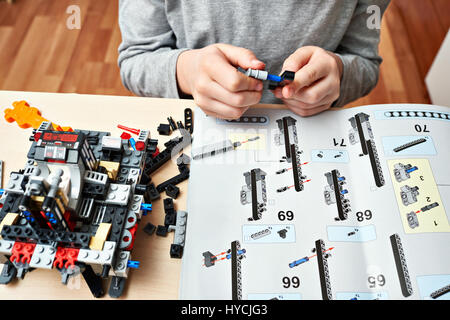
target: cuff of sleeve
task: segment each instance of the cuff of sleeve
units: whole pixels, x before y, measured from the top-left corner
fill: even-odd
[[[348,103],[352,99],[349,95],[349,89],[352,84],[351,79],[351,71],[350,73],[352,61],[350,57],[336,53],[335,52],[336,57],[337,55],[341,60],[343,64],[343,68],[340,86],[340,94],[338,99],[333,103],[331,107],[341,107]]]
[[[176,71],[177,73],[177,61],[180,54],[185,51],[189,50],[191,49],[185,48],[181,49],[176,49],[171,51],[171,56],[169,60],[167,71],[167,82],[169,87],[167,92],[168,94],[167,98],[173,98],[177,99],[184,98],[186,97],[180,97],[180,92],[178,87],[177,78]]]

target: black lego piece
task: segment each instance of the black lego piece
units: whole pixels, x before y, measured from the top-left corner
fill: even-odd
[[[86,264],[82,273],[83,277],[85,280],[90,290],[94,297],[99,298],[103,296],[104,295],[104,291],[102,283],[102,279],[100,276],[96,275],[91,266]]]
[[[163,237],[167,236],[167,231],[168,233],[167,227],[160,225],[158,225],[156,231],[156,235],[159,236],[163,236]]]
[[[178,127],[178,129],[185,129],[183,124],[182,121],[178,121],[177,123]]]
[[[143,231],[149,235],[152,235],[156,230],[156,226],[151,223],[147,223],[145,227],[144,226]]]
[[[157,150],[158,140],[156,139],[148,139],[148,141],[146,151],[147,152],[151,155],[153,155],[156,151]]]
[[[157,129],[158,133],[161,135],[170,135],[171,131],[171,129],[170,125],[166,124],[160,124]]]
[[[170,251],[170,257],[173,258],[177,258],[181,259],[182,258],[183,250],[183,246],[182,246],[178,244],[171,244]]]
[[[178,196],[180,192],[180,189],[174,185],[170,184],[166,186],[166,195],[174,199],[176,199]]]
[[[181,137],[177,137],[175,138],[170,140],[163,145],[167,148],[161,152],[153,158],[151,157],[146,157],[145,170],[146,174],[150,175],[158,169],[165,163],[170,160],[172,155],[172,151],[178,144],[183,143],[184,139]]]
[[[189,168],[185,165],[179,165],[178,167],[180,171],[180,175],[175,176],[168,180],[158,185],[157,188],[158,192],[163,192],[169,184],[175,185],[183,181],[188,179],[190,173]]]
[[[185,128],[191,135],[193,132],[193,114],[192,110],[193,109],[187,108],[184,110],[184,114]]]
[[[10,262],[10,260],[6,260],[3,266],[2,270],[0,274],[0,284],[8,284],[15,278],[17,274],[17,270],[13,264],[13,263]]]
[[[172,128],[172,131],[175,131],[177,128],[176,124],[175,123],[175,122],[172,117],[168,117],[167,119],[171,128]]]
[[[173,199],[171,198],[165,198],[163,202],[164,204],[164,210],[166,214],[170,214],[175,212],[175,208],[174,206]]]
[[[164,222],[165,227],[168,228],[170,225],[175,226],[176,224],[177,215],[176,212],[172,212],[174,213],[166,213],[165,219]]]
[[[122,294],[125,287],[126,279],[127,278],[113,276],[111,280],[111,281],[108,293],[110,297],[115,298],[119,298]]]

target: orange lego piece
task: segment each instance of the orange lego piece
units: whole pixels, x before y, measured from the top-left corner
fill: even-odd
[[[13,109],[8,108],[4,111],[6,120],[11,123],[16,121],[20,128],[26,129],[31,127],[37,130],[43,121],[50,121],[41,116],[41,112],[36,108],[31,106],[25,101],[17,101],[13,103]],[[68,131],[72,132],[74,130],[70,127],[62,127],[54,123],[53,122],[53,127],[58,131]]]

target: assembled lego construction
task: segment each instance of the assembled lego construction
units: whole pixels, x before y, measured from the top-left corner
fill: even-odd
[[[104,294],[103,279],[110,278],[109,294],[112,298],[121,296],[130,268],[139,268],[139,262],[133,260],[131,255],[136,236],[136,231],[143,214],[151,210],[151,200],[159,198],[159,193],[148,176],[170,158],[172,149],[183,141],[182,136],[165,143],[166,149],[160,154],[157,148],[157,140],[151,140],[149,131],[139,130],[138,137],[132,148],[128,139],[113,137],[107,132],[78,130],[66,131],[57,130],[50,122],[44,121],[30,138],[32,145],[28,153],[28,160],[24,169],[12,173],[0,202],[0,253],[6,257],[0,276],[0,284],[9,284],[15,277],[23,279],[26,274],[36,268],[57,269],[61,274],[63,284],[67,284],[69,278],[81,272],[94,296],[99,297]]]

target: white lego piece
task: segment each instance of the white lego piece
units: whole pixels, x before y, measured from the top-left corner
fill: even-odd
[[[57,249],[50,245],[47,245],[37,244],[33,253],[30,263],[30,267],[35,268],[39,268],[50,269],[53,267],[53,263],[56,253]]]
[[[131,190],[131,186],[129,185],[117,184],[110,184],[108,193],[106,197],[105,203],[107,204],[122,205],[127,205]]]
[[[102,251],[96,250],[84,249],[80,249],[77,260],[81,262],[94,264],[107,265],[111,265],[114,252],[116,245],[115,241],[105,241]]]

